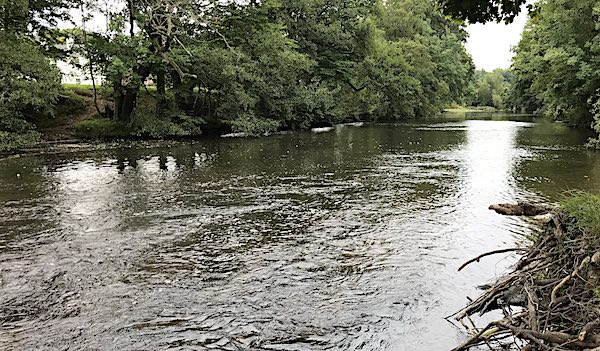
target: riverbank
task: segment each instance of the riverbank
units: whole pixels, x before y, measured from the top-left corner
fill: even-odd
[[[444,112],[449,113],[467,113],[488,112],[504,112],[503,110],[499,110],[493,107],[489,106],[482,106],[478,107],[468,106],[469,107],[463,106],[453,106],[443,110]]]
[[[91,85],[67,84],[57,103],[54,116],[40,116],[29,122],[36,128],[20,133],[0,132],[0,156],[37,153],[54,153],[73,150],[95,150],[141,142],[196,140],[200,137],[217,137],[221,136],[246,137],[271,135],[295,131],[312,130],[317,133],[332,131],[336,125],[361,125],[365,122],[354,119],[342,120],[335,123],[327,121],[315,121],[309,124],[290,127],[269,125],[269,119],[254,118],[246,121],[241,125],[228,124],[223,121],[191,117],[167,107],[165,111],[157,111],[156,96],[156,87],[146,87],[140,91],[135,114],[130,123],[115,121],[100,114],[114,105],[111,92],[100,86],[95,93]]]
[[[542,231],[532,238],[532,243],[525,249],[518,248],[493,251],[467,263],[472,263],[487,255],[516,251],[525,252],[511,273],[484,287],[485,292],[452,317],[467,326],[463,321],[470,321],[471,325],[467,327],[472,336],[453,351],[467,350],[486,343],[493,350],[504,350],[513,347],[523,350],[600,350],[600,334],[596,331],[600,326],[600,221],[600,196],[584,193],[577,193],[563,201],[557,210],[534,206],[495,206],[489,207],[504,215],[537,215],[550,212],[551,218]],[[496,309],[504,310],[504,318],[492,322],[481,328],[476,327],[469,317],[476,314],[483,314]],[[536,209],[541,211],[512,211],[516,209]]]

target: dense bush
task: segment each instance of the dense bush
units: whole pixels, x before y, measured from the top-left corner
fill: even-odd
[[[596,93],[600,87],[600,62],[597,58],[600,51],[600,38],[598,31],[600,23],[598,16],[600,9],[596,0],[548,0],[537,3],[524,30],[520,43],[515,49],[516,55],[513,60],[512,70],[514,74],[511,95],[514,106],[529,112],[538,111],[573,125],[589,127],[594,117],[592,110]]]
[[[228,122],[231,127],[233,132],[238,133],[243,133],[247,135],[255,136],[266,135],[275,132],[281,126],[280,122],[272,119],[264,118],[259,118],[255,116],[251,115],[245,116],[240,116],[235,119]]]
[[[117,0],[122,6],[100,9],[91,2],[80,2],[83,11],[103,11],[110,20],[106,31],[94,33],[81,28],[62,30],[50,28],[58,22],[41,23],[37,18],[49,14],[68,17],[69,1],[33,2],[18,0],[19,7],[9,6],[11,12],[0,20],[0,72],[0,76],[13,78],[0,83],[0,92],[9,99],[0,100],[1,130],[30,129],[35,118],[54,115],[57,99],[72,99],[73,103],[59,105],[61,115],[75,113],[83,104],[75,96],[92,97],[90,87],[69,86],[64,93],[59,84],[59,73],[48,61],[63,49],[66,38],[75,44],[64,54],[89,59],[78,68],[103,76],[101,114],[108,118],[81,122],[76,128],[78,135],[94,138],[123,136],[126,130],[131,136],[157,138],[199,135],[203,129],[227,128],[233,131],[256,135],[270,133],[279,129],[303,129],[318,125],[360,120],[393,120],[423,117],[437,113],[449,103],[463,101],[473,70],[471,59],[462,44],[467,36],[461,25],[440,13],[438,8],[429,0],[270,0],[246,2],[226,1],[150,0],[142,3]],[[7,17],[11,22],[12,35],[3,34],[3,22]],[[145,92],[147,79],[152,79],[155,85],[149,94]],[[129,32],[129,18],[140,30]],[[169,22],[169,31],[161,24]]]
[[[40,135],[38,132],[30,130],[19,133],[0,131],[0,152],[5,152],[17,150],[21,148],[29,147],[34,145],[40,141]]]
[[[26,38],[22,38],[0,31],[0,131],[18,133],[26,133],[34,127],[32,123],[37,116],[54,116],[54,107],[61,91],[60,80],[60,74],[57,68],[51,64],[40,49],[32,42]]]
[[[103,139],[124,138],[130,136],[131,132],[131,126],[125,123],[114,121],[104,118],[94,118],[77,122],[75,125],[76,136],[87,139]]]
[[[200,117],[189,116],[178,109],[171,95],[167,94],[163,101],[157,103],[156,98],[148,94],[141,94],[137,107],[131,122],[128,124],[131,135],[138,137],[153,138],[181,137],[188,136],[196,136],[202,134],[202,127],[206,122]]]

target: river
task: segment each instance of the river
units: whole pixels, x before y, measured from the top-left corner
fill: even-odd
[[[173,144],[147,144],[121,149],[24,156],[0,160],[0,341],[0,350],[446,350],[464,339],[463,330],[442,319],[477,295],[476,286],[501,274],[516,257],[494,256],[456,272],[462,262],[491,249],[513,247],[537,226],[530,220],[502,217],[487,210],[488,204],[521,200],[558,202],[566,191],[578,189],[600,192],[600,154],[581,147],[590,133],[524,117],[489,116],[482,118],[449,118],[397,124],[340,127],[327,134],[299,133],[252,139],[211,139]]]

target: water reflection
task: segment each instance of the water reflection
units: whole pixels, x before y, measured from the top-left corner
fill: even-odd
[[[455,269],[467,258],[494,247],[512,245],[517,236],[530,230],[527,223],[490,214],[486,207],[493,202],[536,198],[553,200],[564,186],[600,190],[599,158],[576,147],[580,134],[546,124],[500,120],[462,120],[339,129],[329,134],[298,133],[269,138],[214,140],[164,147],[134,148],[87,153],[26,157],[0,161],[0,217],[0,343],[10,349],[53,349],[60,348],[118,350],[157,349],[290,350],[444,350],[465,336],[441,318],[459,308],[476,285],[502,271],[512,261],[491,258],[458,274]]]

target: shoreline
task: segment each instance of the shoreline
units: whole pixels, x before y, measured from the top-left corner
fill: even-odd
[[[600,289],[600,252],[597,245],[600,239],[600,218],[597,214],[600,209],[600,196],[584,193],[571,193],[558,209],[548,205],[523,203],[491,205],[490,209],[502,215],[533,217],[544,215],[547,220],[542,228],[525,247],[521,247],[491,251],[466,262],[459,270],[483,257],[517,251],[521,252],[520,259],[511,271],[499,277],[492,283],[480,288],[484,291],[477,299],[471,300],[463,309],[448,317],[460,322],[471,336],[452,351],[466,351],[486,344],[491,350],[519,349],[524,350],[600,350],[600,335],[597,331],[600,327]],[[504,318],[489,323],[483,327],[479,327],[471,320],[470,316],[482,315],[495,310],[502,310]]]

